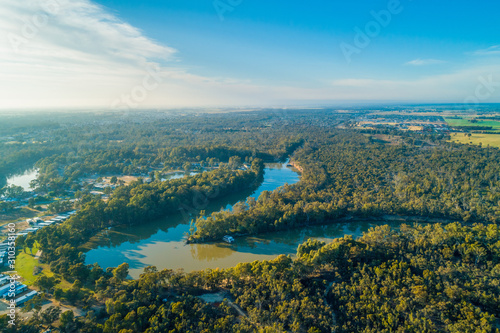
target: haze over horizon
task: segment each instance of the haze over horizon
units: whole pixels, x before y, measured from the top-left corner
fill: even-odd
[[[5,35],[0,45],[0,109],[37,108],[93,108],[118,109],[226,106],[317,105],[321,103],[361,102],[462,103],[500,103],[500,45],[498,29],[494,29],[500,7],[499,3],[472,3],[464,0],[438,3],[429,1],[393,0],[325,3],[321,1],[304,2],[224,0],[190,2],[150,0],[141,2],[110,0],[28,0],[22,1],[4,0],[0,6],[0,26]]]

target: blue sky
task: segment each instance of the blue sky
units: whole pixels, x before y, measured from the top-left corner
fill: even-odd
[[[394,16],[392,20],[360,55],[354,56],[352,66],[346,66],[339,44],[343,41],[350,42],[355,37],[354,26],[362,27],[373,18],[369,12],[387,9],[388,1],[310,1],[306,4],[302,1],[280,1],[244,0],[231,11],[224,14],[224,21],[220,20],[213,1],[187,1],[183,0],[163,1],[135,1],[99,0],[101,4],[116,12],[120,17],[145,31],[147,35],[180,51],[183,64],[208,75],[229,75],[268,81],[308,80],[312,82],[341,75],[365,76],[366,72],[375,79],[381,75],[392,78],[403,78],[407,75],[423,75],[467,65],[466,62],[475,61],[466,53],[500,43],[500,29],[496,28],[500,6],[498,2],[445,1],[438,3],[429,0],[411,1],[401,0],[402,13]],[[448,61],[447,65],[415,69],[404,65],[408,61],[421,58]]]
[[[288,105],[313,103],[318,101],[382,101],[435,102],[462,102],[472,98],[484,102],[500,102],[500,61],[500,30],[497,25],[500,3],[489,1],[474,2],[462,0],[437,2],[428,0],[317,1],[207,0],[185,1],[177,0],[161,1],[75,0],[69,5],[66,0],[26,0],[30,7],[14,6],[15,0],[5,0],[10,11],[19,14],[18,22],[44,12],[43,1],[56,1],[60,10],[50,15],[48,21],[33,38],[24,38],[21,51],[16,50],[15,62],[25,57],[24,66],[33,67],[34,60],[28,56],[43,49],[70,56],[64,60],[78,65],[80,81],[64,85],[65,73],[53,60],[45,68],[44,75],[58,77],[55,81],[44,77],[41,81],[51,81],[55,86],[45,85],[43,91],[32,89],[37,97],[44,100],[41,105],[55,103],[61,106],[85,103],[93,106],[150,107],[249,105]],[[145,68],[152,64],[162,78],[143,96],[137,94],[148,72]],[[5,26],[15,35],[22,37],[22,23]],[[367,34],[368,45],[356,44],[357,30]],[[71,97],[63,101],[55,96],[57,89],[63,89]],[[385,13],[383,24],[377,22],[372,13]],[[97,69],[96,62],[111,72],[105,75]],[[346,57],[346,45],[357,50]],[[122,96],[137,92],[131,102]],[[32,12],[37,6],[42,8],[41,13]],[[490,82],[488,86],[478,90],[485,81]],[[370,35],[366,27],[375,28]],[[227,9],[223,14],[217,7]]]

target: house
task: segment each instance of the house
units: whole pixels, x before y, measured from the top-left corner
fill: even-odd
[[[65,215],[62,215],[58,216],[55,218],[52,219],[55,220],[59,222],[63,222],[67,220],[70,217]]]
[[[28,228],[23,231],[23,232],[28,233],[35,233],[41,228],[39,227],[30,227],[32,228]]]
[[[234,238],[231,236],[227,235],[223,237],[223,241],[230,244],[234,242]]]
[[[0,287],[6,284],[10,281],[10,277],[6,275],[0,274]]]
[[[13,291],[13,295],[12,294],[12,290],[10,289],[1,296],[5,299],[11,299],[19,295],[28,290],[28,288],[26,285],[22,284],[17,284],[15,290]],[[12,296],[9,296],[10,293]]]
[[[26,222],[28,222],[30,226],[36,227],[38,224],[44,222],[42,219],[38,218],[35,218],[31,219],[27,219]]]
[[[9,283],[11,279],[8,276],[8,283],[0,287],[0,297],[1,297],[9,292],[11,288],[11,284]],[[16,288],[21,285],[18,281],[14,282],[14,285]]]
[[[7,266],[8,262],[8,252],[6,251],[0,251],[0,268],[6,266]],[[1,282],[1,277],[0,280]]]
[[[31,291],[25,295],[20,297],[15,300],[16,305],[19,306],[23,305],[26,302],[30,300],[38,294],[38,292],[36,291]]]

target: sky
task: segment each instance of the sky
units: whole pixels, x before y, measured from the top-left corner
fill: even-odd
[[[491,1],[369,0],[350,1],[242,0],[2,0],[0,7],[0,109],[56,108],[144,109],[149,108],[323,105],[341,103],[384,102],[433,103],[465,103],[470,104],[500,102],[500,30],[497,25],[500,3]]]

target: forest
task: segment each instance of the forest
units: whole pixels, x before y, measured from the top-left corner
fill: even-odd
[[[499,332],[497,319],[500,314],[500,230],[498,225],[475,224],[471,227],[453,223],[446,225],[403,225],[397,230],[391,230],[388,226],[376,227],[359,239],[346,236],[328,244],[309,240],[298,248],[296,258],[280,256],[274,260],[241,264],[226,270],[210,270],[188,273],[166,269],[159,271],[154,267],[148,267],[138,280],[126,280],[128,264],[104,271],[96,265],[65,291],[46,280],[38,283],[57,299],[64,299],[87,306],[99,301],[104,307],[91,308],[84,317],[74,317],[70,311],[61,314],[59,324],[62,332],[343,332]],[[39,324],[50,326],[59,317],[53,315],[54,309],[40,310],[33,301],[36,315],[27,322],[18,322],[18,328],[25,332],[36,332]],[[205,303],[199,295],[219,293],[225,296],[219,303]],[[4,325],[7,319],[4,315],[0,320]],[[85,286],[91,286],[93,293],[88,292]],[[4,332],[16,332],[8,327]]]
[[[192,237],[193,241],[217,239],[229,230],[236,234],[254,234],[337,220],[351,215],[359,217],[393,215],[419,216],[424,218],[439,218],[467,222],[500,223],[500,151],[496,148],[479,148],[444,142],[438,136],[416,144],[414,138],[408,138],[406,143],[395,146],[373,140],[372,134],[341,130],[316,131],[313,138],[308,138],[307,143],[295,153],[293,158],[304,170],[301,182],[272,193],[265,193],[255,201],[248,202],[244,209],[234,212],[216,212],[207,218],[198,218],[196,222],[196,232]]]
[[[447,133],[401,131],[393,128],[355,129],[351,126],[361,109],[349,113],[324,110],[265,110],[233,114],[149,113],[138,116],[107,114],[54,115],[51,122],[26,122],[14,117],[0,127],[0,151],[4,157],[0,162],[0,179],[34,165],[41,172],[33,184],[36,204],[59,196],[76,200],[55,200],[46,206],[47,212],[56,213],[75,208],[79,211],[62,225],[51,226],[17,239],[18,251],[41,249],[40,262],[49,266],[51,274],[38,276],[34,284],[42,294],[26,304],[22,311],[34,310],[32,318],[16,325],[22,332],[38,332],[41,327],[67,332],[470,332],[498,332],[500,311],[500,232],[500,149],[452,143]],[[85,244],[101,231],[114,226],[139,224],[174,214],[187,214],[195,219],[187,241],[208,243],[229,234],[239,237],[320,224],[340,223],[359,218],[411,217],[444,223],[422,223],[391,230],[388,226],[374,228],[357,239],[346,236],[328,244],[310,239],[298,247],[296,257],[279,256],[274,260],[240,264],[233,268],[187,272],[147,267],[139,280],[128,280],[128,264],[108,268],[85,264]],[[300,182],[237,204],[233,210],[204,215],[202,203],[258,186],[263,180],[264,163],[290,159],[302,169]],[[84,178],[124,175],[135,176],[136,180],[107,191],[105,196],[94,194]],[[57,307],[40,308],[45,298],[82,308],[86,315],[76,317],[71,311],[62,313]],[[199,174],[162,182],[162,172],[198,170]],[[220,302],[206,303],[200,295],[221,294]],[[0,201],[0,212],[13,209],[14,203]],[[0,327],[6,327],[6,317],[0,317]],[[9,187],[5,193],[17,190]]]
[[[26,244],[32,244],[36,242],[42,252],[41,261],[49,263],[52,271],[69,280],[78,279],[83,282],[82,276],[89,275],[92,267],[84,265],[84,257],[78,248],[99,232],[114,225],[134,224],[143,223],[163,216],[179,214],[191,214],[196,213],[199,206],[205,201],[218,198],[257,185],[263,174],[264,165],[261,159],[254,159],[249,171],[232,170],[227,167],[189,177],[173,180],[166,182],[157,181],[147,184],[137,181],[128,186],[121,186],[114,191],[110,200],[106,202],[97,196],[87,195],[80,200],[82,208],[64,224],[41,229],[35,234],[19,237],[16,244],[22,248]]]
[[[288,128],[288,123],[301,121],[307,114],[303,111],[298,111],[293,117],[277,111],[261,113],[242,113],[235,117],[230,114],[183,114],[166,112],[150,113],[139,111],[134,113],[101,113],[83,112],[79,114],[63,113],[32,114],[4,116],[0,125],[0,188],[4,186],[5,178],[34,166],[40,169],[41,175],[36,185],[42,190],[63,193],[72,188],[78,190],[81,186],[77,179],[91,174],[122,173],[134,175],[147,174],[152,170],[173,169],[181,167],[184,162],[200,162],[208,158],[218,162],[227,162],[230,156],[261,158],[267,163],[283,159],[302,144],[299,128]],[[323,114],[311,116],[310,121],[323,121]],[[330,121],[338,123],[333,115]]]

